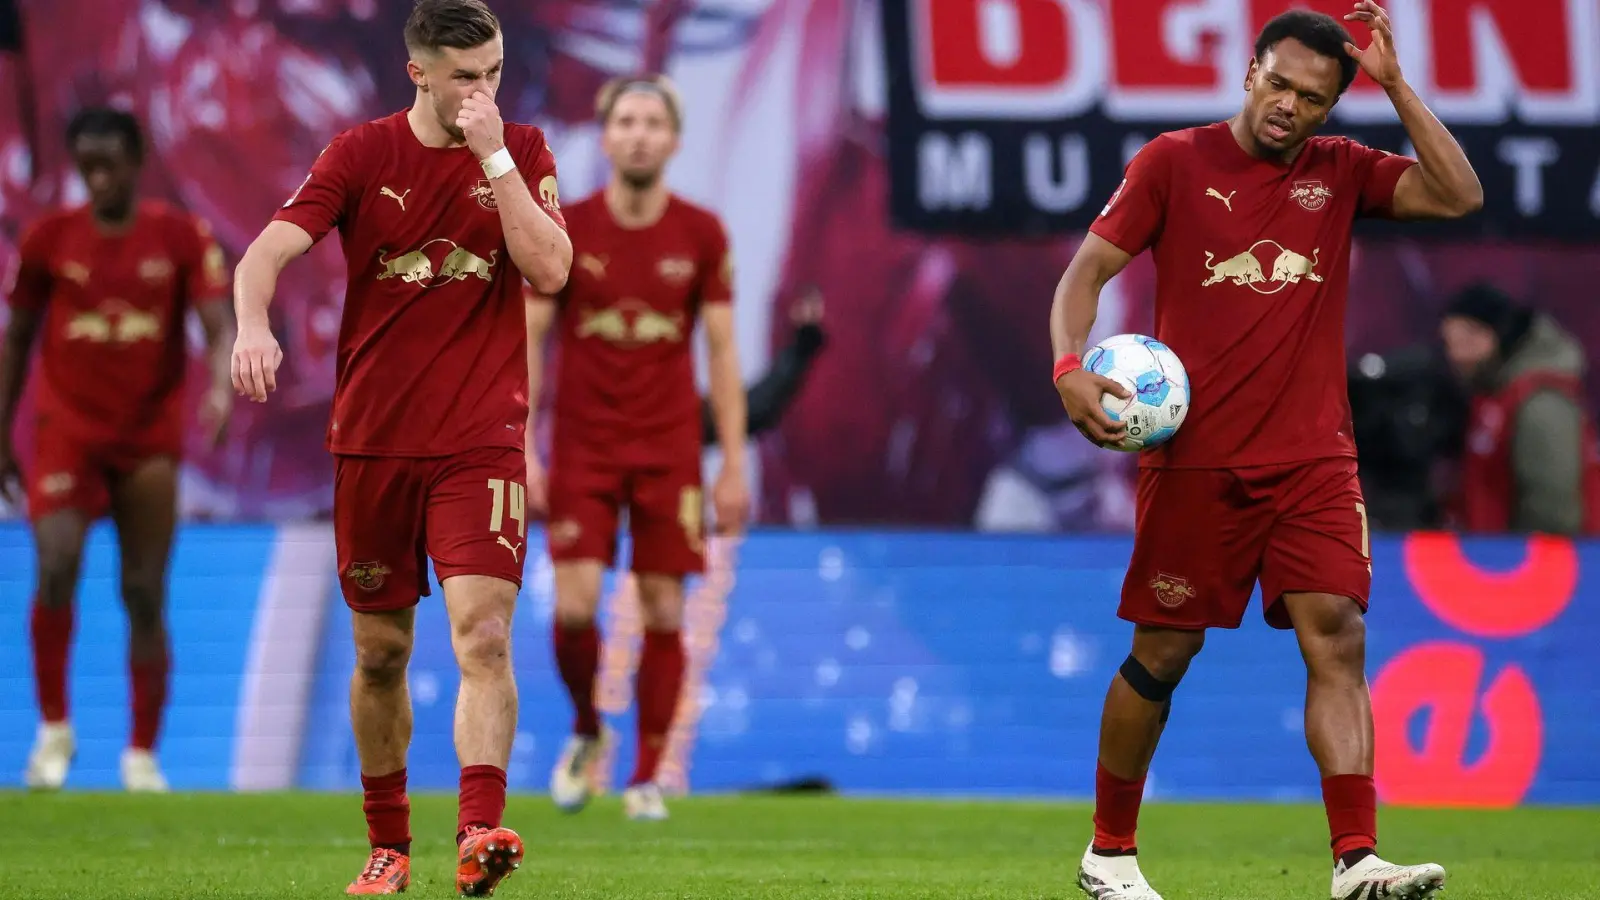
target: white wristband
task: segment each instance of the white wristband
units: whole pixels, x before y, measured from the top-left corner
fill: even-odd
[[[489,179],[497,179],[513,171],[517,168],[514,160],[508,148],[502,147],[487,158],[480,161],[483,170]]]

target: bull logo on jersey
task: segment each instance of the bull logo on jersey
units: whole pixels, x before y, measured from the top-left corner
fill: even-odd
[[[162,341],[165,332],[162,318],[158,314],[137,309],[120,300],[110,300],[95,309],[74,314],[67,321],[64,333],[66,340],[79,340],[99,344],[109,343],[130,344],[145,340]]]
[[[476,200],[483,209],[491,211],[498,211],[497,202],[491,182],[487,179],[480,179],[469,191],[469,197]]]
[[[694,276],[696,269],[694,260],[683,257],[664,257],[657,264],[658,275],[665,281],[672,284],[681,284],[686,282]]]
[[[498,249],[491,251],[490,257],[486,259],[448,239],[437,238],[424,244],[422,248],[391,256],[381,249],[376,260],[383,268],[375,277],[380,281],[398,278],[403,282],[429,288],[475,276],[484,281],[493,281]],[[436,267],[434,259],[439,255],[438,244],[448,245],[449,250],[440,257]]]
[[[1156,577],[1150,581],[1149,585],[1159,603],[1170,608],[1176,608],[1196,596],[1196,591],[1187,579],[1158,572]]]
[[[68,320],[64,332],[66,340],[82,340],[94,343],[104,343],[110,341],[112,334],[112,323],[110,317],[98,311],[76,313]]]
[[[1200,284],[1203,288],[1229,281],[1238,286],[1247,286],[1261,294],[1273,294],[1292,284],[1299,284],[1304,278],[1318,283],[1324,279],[1313,271],[1319,263],[1320,248],[1314,249],[1311,258],[1270,240],[1261,240],[1245,251],[1217,262],[1213,252],[1207,251],[1205,265],[1210,275]],[[1262,265],[1267,260],[1269,268]]]
[[[381,563],[373,562],[354,562],[346,570],[344,574],[348,580],[364,591],[372,592],[381,588],[385,582],[387,575],[393,571]]]
[[[89,269],[84,265],[75,261],[69,261],[61,264],[60,273],[61,277],[80,286],[86,285],[90,276]]]
[[[157,257],[143,259],[138,265],[138,273],[140,278],[147,282],[158,285],[164,283],[172,276],[174,269],[173,265],[168,259]]]
[[[114,337],[118,343],[132,343],[142,340],[157,341],[161,339],[163,330],[160,317],[153,313],[129,309],[120,313],[116,318]]]
[[[1332,191],[1323,185],[1322,181],[1310,180],[1295,181],[1289,196],[1295,200],[1305,209],[1309,211],[1321,210],[1332,196]]]
[[[682,342],[686,336],[684,316],[682,312],[664,313],[653,309],[634,299],[627,299],[614,306],[581,310],[575,336],[581,338],[596,337],[615,345],[628,348],[661,342],[675,343]]]

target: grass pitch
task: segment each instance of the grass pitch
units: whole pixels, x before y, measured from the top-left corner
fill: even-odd
[[[1075,866],[1089,835],[1089,810],[1081,804],[910,802],[810,797],[706,797],[675,801],[668,823],[627,823],[614,799],[602,799],[577,816],[561,815],[544,797],[519,795],[510,799],[506,823],[520,832],[530,847],[523,869],[499,889],[496,898],[775,900],[945,898],[1079,898]],[[68,792],[56,795],[0,793],[0,898],[336,898],[366,859],[365,829],[358,796],[314,794],[133,796]],[[1142,865],[1167,900],[1323,900],[1330,875],[1324,814],[1315,806],[1151,804],[1141,822]],[[1600,897],[1600,809],[1523,809],[1505,812],[1386,810],[1380,815],[1384,852],[1399,862],[1438,861],[1450,871],[1449,900],[1581,900]],[[413,898],[453,896],[453,796],[413,796]]]

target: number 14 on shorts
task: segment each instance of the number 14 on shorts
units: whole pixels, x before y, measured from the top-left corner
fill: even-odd
[[[515,557],[519,552],[526,534],[525,507],[525,485],[504,479],[488,479],[487,487],[491,495],[491,507],[489,531],[497,536],[497,542],[511,550]],[[514,545],[503,533],[508,517],[516,522],[516,532],[519,542]]]

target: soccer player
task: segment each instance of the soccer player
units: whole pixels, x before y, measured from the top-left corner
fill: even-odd
[[[458,892],[486,896],[520,864],[524,844],[503,824],[507,766],[519,710],[508,635],[523,568],[526,512],[523,452],[529,395],[523,279],[545,295],[559,291],[566,279],[571,253],[559,206],[555,162],[539,128],[503,123],[494,101],[505,65],[500,23],[482,0],[418,0],[406,24],[407,70],[417,90],[411,108],[339,133],[315,162],[306,180],[246,252],[235,276],[239,334],[232,362],[235,388],[258,403],[273,389],[281,353],[267,320],[269,304],[281,270],[337,226],[349,270],[328,445],[335,458],[334,527],[341,587],[352,614],[356,659],[350,708],[361,768],[371,856],[347,894],[396,894],[409,884],[411,834],[405,770],[413,720],[405,673],[413,642],[414,606],[430,592],[426,557],[431,557],[444,594],[461,678],[455,718],[455,743],[460,763]]]
[[[9,503],[18,504],[23,481],[37,551],[37,584],[31,616],[31,638],[41,726],[24,775],[28,787],[53,790],[63,786],[76,750],[67,697],[67,663],[74,622],[74,597],[87,530],[92,522],[109,513],[116,529],[121,565],[120,588],[129,623],[132,734],[120,763],[122,783],[130,792],[168,789],[154,753],[167,697],[169,645],[164,616],[166,577],[176,519],[178,470],[184,444],[188,312],[194,310],[204,327],[214,378],[203,396],[198,423],[214,446],[232,410],[228,355],[233,333],[225,302],[228,278],[221,250],[205,222],[162,202],[139,199],[137,188],[144,152],[143,130],[134,115],[108,108],[79,111],[66,130],[70,152],[89,193],[88,205],[47,214],[23,236],[0,364],[0,488]],[[34,341],[42,330],[34,454],[24,480],[14,448],[13,431]]]
[[[1137,866],[1135,829],[1146,774],[1179,682],[1212,627],[1237,628],[1259,580],[1268,624],[1295,631],[1308,672],[1304,731],[1320,772],[1334,859],[1332,898],[1425,898],[1443,886],[1445,871],[1437,865],[1395,866],[1377,857],[1372,715],[1364,670],[1364,617],[1371,577],[1367,526],[1351,434],[1343,339],[1352,222],[1361,215],[1411,219],[1463,217],[1481,207],[1482,187],[1461,148],[1402,78],[1385,10],[1365,0],[1344,17],[1370,27],[1372,42],[1362,51],[1336,19],[1307,11],[1286,12],[1264,26],[1246,75],[1244,108],[1229,121],[1159,135],[1138,153],[1057,287],[1050,322],[1057,390],[1074,423],[1094,442],[1114,440],[1122,429],[1099,408],[1101,392],[1127,393],[1079,364],[1102,287],[1137,254],[1151,249],[1157,269],[1156,336],[1179,353],[1191,378],[1195,404],[1176,438],[1141,457],[1135,544],[1118,615],[1136,624],[1131,653],[1110,686],[1101,725],[1093,841],[1080,862],[1079,885],[1097,900],[1159,900]],[[1386,90],[1416,150],[1417,159],[1390,155],[1339,137],[1313,137],[1359,68]]]
[[[619,515],[626,506],[645,633],[636,683],[638,744],[635,768],[622,797],[628,818],[658,820],[668,815],[655,775],[678,704],[685,663],[681,636],[685,577],[705,568],[700,413],[690,341],[698,317],[705,322],[710,372],[710,398],[723,459],[712,497],[718,530],[731,533],[741,526],[749,504],[745,473],[746,405],[737,359],[731,300],[732,271],[726,234],[718,216],[670,192],[661,177],[679,144],[682,106],[674,88],[660,76],[611,80],[597,96],[597,112],[612,173],[606,188],[569,207],[575,256],[572,279],[557,299],[541,301],[529,320],[529,351],[535,354],[558,314],[561,339],[550,470],[548,543],[555,569],[556,611],[553,640],[557,666],[575,707],[575,730],[551,776],[551,793],[558,806],[575,811],[589,799],[588,769],[601,752],[604,739],[594,694],[601,640],[595,624],[603,570],[615,561]]]

